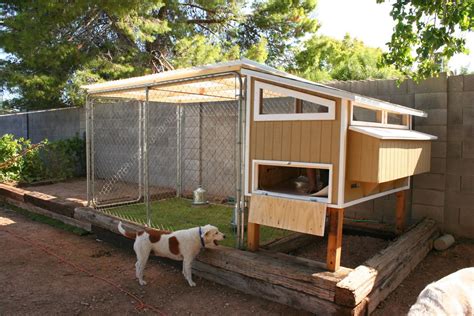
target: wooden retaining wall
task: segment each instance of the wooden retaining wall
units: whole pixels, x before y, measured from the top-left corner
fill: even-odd
[[[205,250],[197,257],[193,265],[193,272],[199,276],[244,292],[318,314],[327,315],[364,315],[372,312],[380,302],[386,298],[408,275],[432,248],[433,241],[439,233],[434,220],[425,219],[401,236],[390,245],[355,269],[342,268],[333,273],[326,271],[325,264],[264,249],[254,252],[250,252],[224,247]],[[74,202],[0,184],[0,200],[16,206],[60,220],[67,224],[96,232],[102,230],[118,233],[117,224],[120,219],[86,207],[74,207]],[[301,243],[308,243],[307,238],[297,236],[266,245],[267,249],[287,250]],[[126,228],[140,230],[142,226],[124,221]]]

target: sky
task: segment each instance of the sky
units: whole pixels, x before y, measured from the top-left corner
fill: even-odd
[[[391,5],[387,3],[377,4],[375,0],[318,0],[316,10],[313,14],[318,20],[321,26],[317,33],[337,38],[342,39],[346,33],[363,41],[367,46],[378,47],[387,50],[386,44],[390,39],[394,23],[390,15]],[[463,66],[468,66],[471,71],[474,71],[474,31],[465,36],[467,41],[467,46],[470,51],[470,55],[466,55],[460,54],[453,57],[449,63],[449,69],[454,70],[459,69]]]

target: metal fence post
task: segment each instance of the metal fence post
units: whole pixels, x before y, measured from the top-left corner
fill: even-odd
[[[91,204],[91,176],[90,174],[91,170],[90,162],[91,164],[90,153],[91,155],[90,148],[90,116],[90,100],[89,96],[86,96],[85,110],[86,122],[86,171],[87,199],[87,206],[89,207]]]
[[[144,131],[143,148],[144,184],[144,199],[146,211],[147,224],[150,228],[151,224],[150,200],[149,197],[149,174],[148,157],[149,153],[148,148],[148,135],[149,103],[149,87],[146,87],[145,111],[144,112]]]
[[[176,166],[177,170],[176,175],[176,197],[181,197],[182,191],[182,164],[181,160],[182,154],[181,149],[182,151],[182,108],[180,104],[178,104],[176,108],[176,118],[177,132],[176,136],[177,140],[177,147],[176,154],[177,152],[176,162]]]

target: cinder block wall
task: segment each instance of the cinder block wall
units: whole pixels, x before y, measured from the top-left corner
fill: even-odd
[[[442,73],[439,77],[426,80],[417,85],[408,79],[398,86],[396,80],[377,80],[338,82],[330,83],[331,86],[422,110],[428,113],[428,118],[415,118],[413,124],[415,130],[435,135],[439,138],[432,143],[432,150],[431,169],[430,173],[414,176],[412,180],[412,189],[407,200],[408,212],[409,217],[415,219],[426,216],[435,219],[443,230],[458,235],[474,238],[474,79],[474,75],[448,76]],[[390,223],[394,221],[395,200],[394,196],[387,196],[349,208],[346,212],[347,216],[359,219],[370,219]]]
[[[82,108],[75,107],[69,108],[27,112],[3,115],[0,115],[0,136],[7,134],[13,134],[17,137],[29,137],[34,144],[46,138],[51,141],[70,138],[76,136],[84,137],[85,129],[85,116]]]

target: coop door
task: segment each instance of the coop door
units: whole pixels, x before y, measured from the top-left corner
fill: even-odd
[[[298,232],[320,236],[324,236],[325,221],[327,204],[318,202],[298,200],[270,196],[257,194],[253,194],[250,199],[249,222]]]

